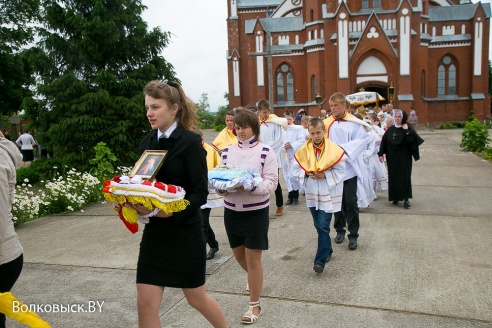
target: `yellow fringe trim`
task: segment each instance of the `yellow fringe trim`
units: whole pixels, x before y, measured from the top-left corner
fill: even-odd
[[[0,312],[4,314],[14,320],[19,322],[32,328],[51,328],[50,324],[39,317],[35,312],[29,311],[14,311],[14,302],[16,302],[16,310],[19,306],[19,310],[23,304],[23,303],[18,300],[12,293],[9,292],[5,293],[0,293]]]
[[[181,211],[185,209],[190,203],[188,200],[184,199],[174,201],[168,203],[164,203],[154,198],[145,197],[141,196],[128,196],[116,195],[108,193],[104,193],[104,196],[107,201],[112,203],[116,203],[120,205],[124,205],[125,203],[138,204],[145,206],[147,209],[152,210],[155,208],[158,208],[165,213],[172,213]],[[138,223],[138,216],[137,212],[133,209],[122,206],[122,214],[126,221],[133,223]]]

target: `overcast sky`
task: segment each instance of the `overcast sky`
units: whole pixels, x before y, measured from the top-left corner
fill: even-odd
[[[186,93],[194,102],[198,102],[203,93],[207,93],[211,111],[216,111],[219,106],[225,105],[227,101],[223,98],[224,93],[228,91],[227,78],[227,63],[226,59],[227,43],[227,0],[142,0],[143,4],[149,8],[143,14],[143,18],[151,28],[158,26],[164,31],[168,31],[173,34],[170,45],[164,50],[163,55],[173,65]],[[482,3],[490,3],[490,0],[486,0]],[[473,4],[479,0],[472,0]]]
[[[151,28],[158,26],[163,31],[168,31],[173,34],[171,42],[163,53],[164,58],[173,64],[178,77],[181,81],[185,92],[194,102],[198,102],[203,93],[207,93],[211,111],[216,111],[218,107],[228,103],[223,97],[224,93],[228,91],[228,82],[226,52],[227,48],[227,0],[142,0],[143,4],[149,8],[143,14],[143,18]]]

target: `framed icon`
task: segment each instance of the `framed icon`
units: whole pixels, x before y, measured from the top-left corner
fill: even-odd
[[[130,173],[129,177],[133,177],[137,175],[141,176],[145,180],[153,181],[155,178],[164,161],[167,154],[167,150],[146,150],[138,160]]]

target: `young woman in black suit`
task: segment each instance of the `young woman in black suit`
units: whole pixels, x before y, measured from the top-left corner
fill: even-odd
[[[199,135],[194,132],[198,129],[198,120],[195,107],[187,97],[179,84],[169,82],[151,81],[144,87],[146,115],[154,130],[141,141],[140,149],[142,153],[146,150],[168,150],[166,158],[156,177],[157,181],[183,187],[186,192],[185,198],[190,203],[185,210],[174,213],[164,213],[160,210],[146,225],[143,233],[137,267],[137,302],[139,327],[161,327],[159,312],[165,287],[181,288],[189,304],[196,309],[215,327],[227,327],[225,317],[218,303],[205,292],[206,247],[200,213],[200,206],[206,203],[208,189],[206,155]],[[140,205],[134,205],[135,209],[142,215],[152,212]]]

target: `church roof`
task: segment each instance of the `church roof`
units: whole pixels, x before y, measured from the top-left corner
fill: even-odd
[[[436,6],[429,7],[429,21],[432,22],[450,21],[457,20],[472,20],[479,5],[479,3],[475,4],[467,5],[443,6],[440,7]],[[491,9],[489,3],[482,3],[485,13],[485,14],[488,19],[491,15]]]
[[[304,23],[302,17],[286,17],[282,18],[261,18],[259,19],[265,31],[276,32],[283,32],[302,31],[304,28]],[[254,32],[254,28],[257,21],[257,19],[253,19],[245,21],[245,30],[246,34],[250,34]]]
[[[458,35],[451,35],[437,36],[433,36],[431,42],[433,43],[440,42],[438,43],[445,42],[458,42],[469,41],[472,39],[470,34],[460,34]]]
[[[237,7],[242,9],[247,8],[269,7],[277,6],[284,2],[286,0],[238,0],[237,3]]]

